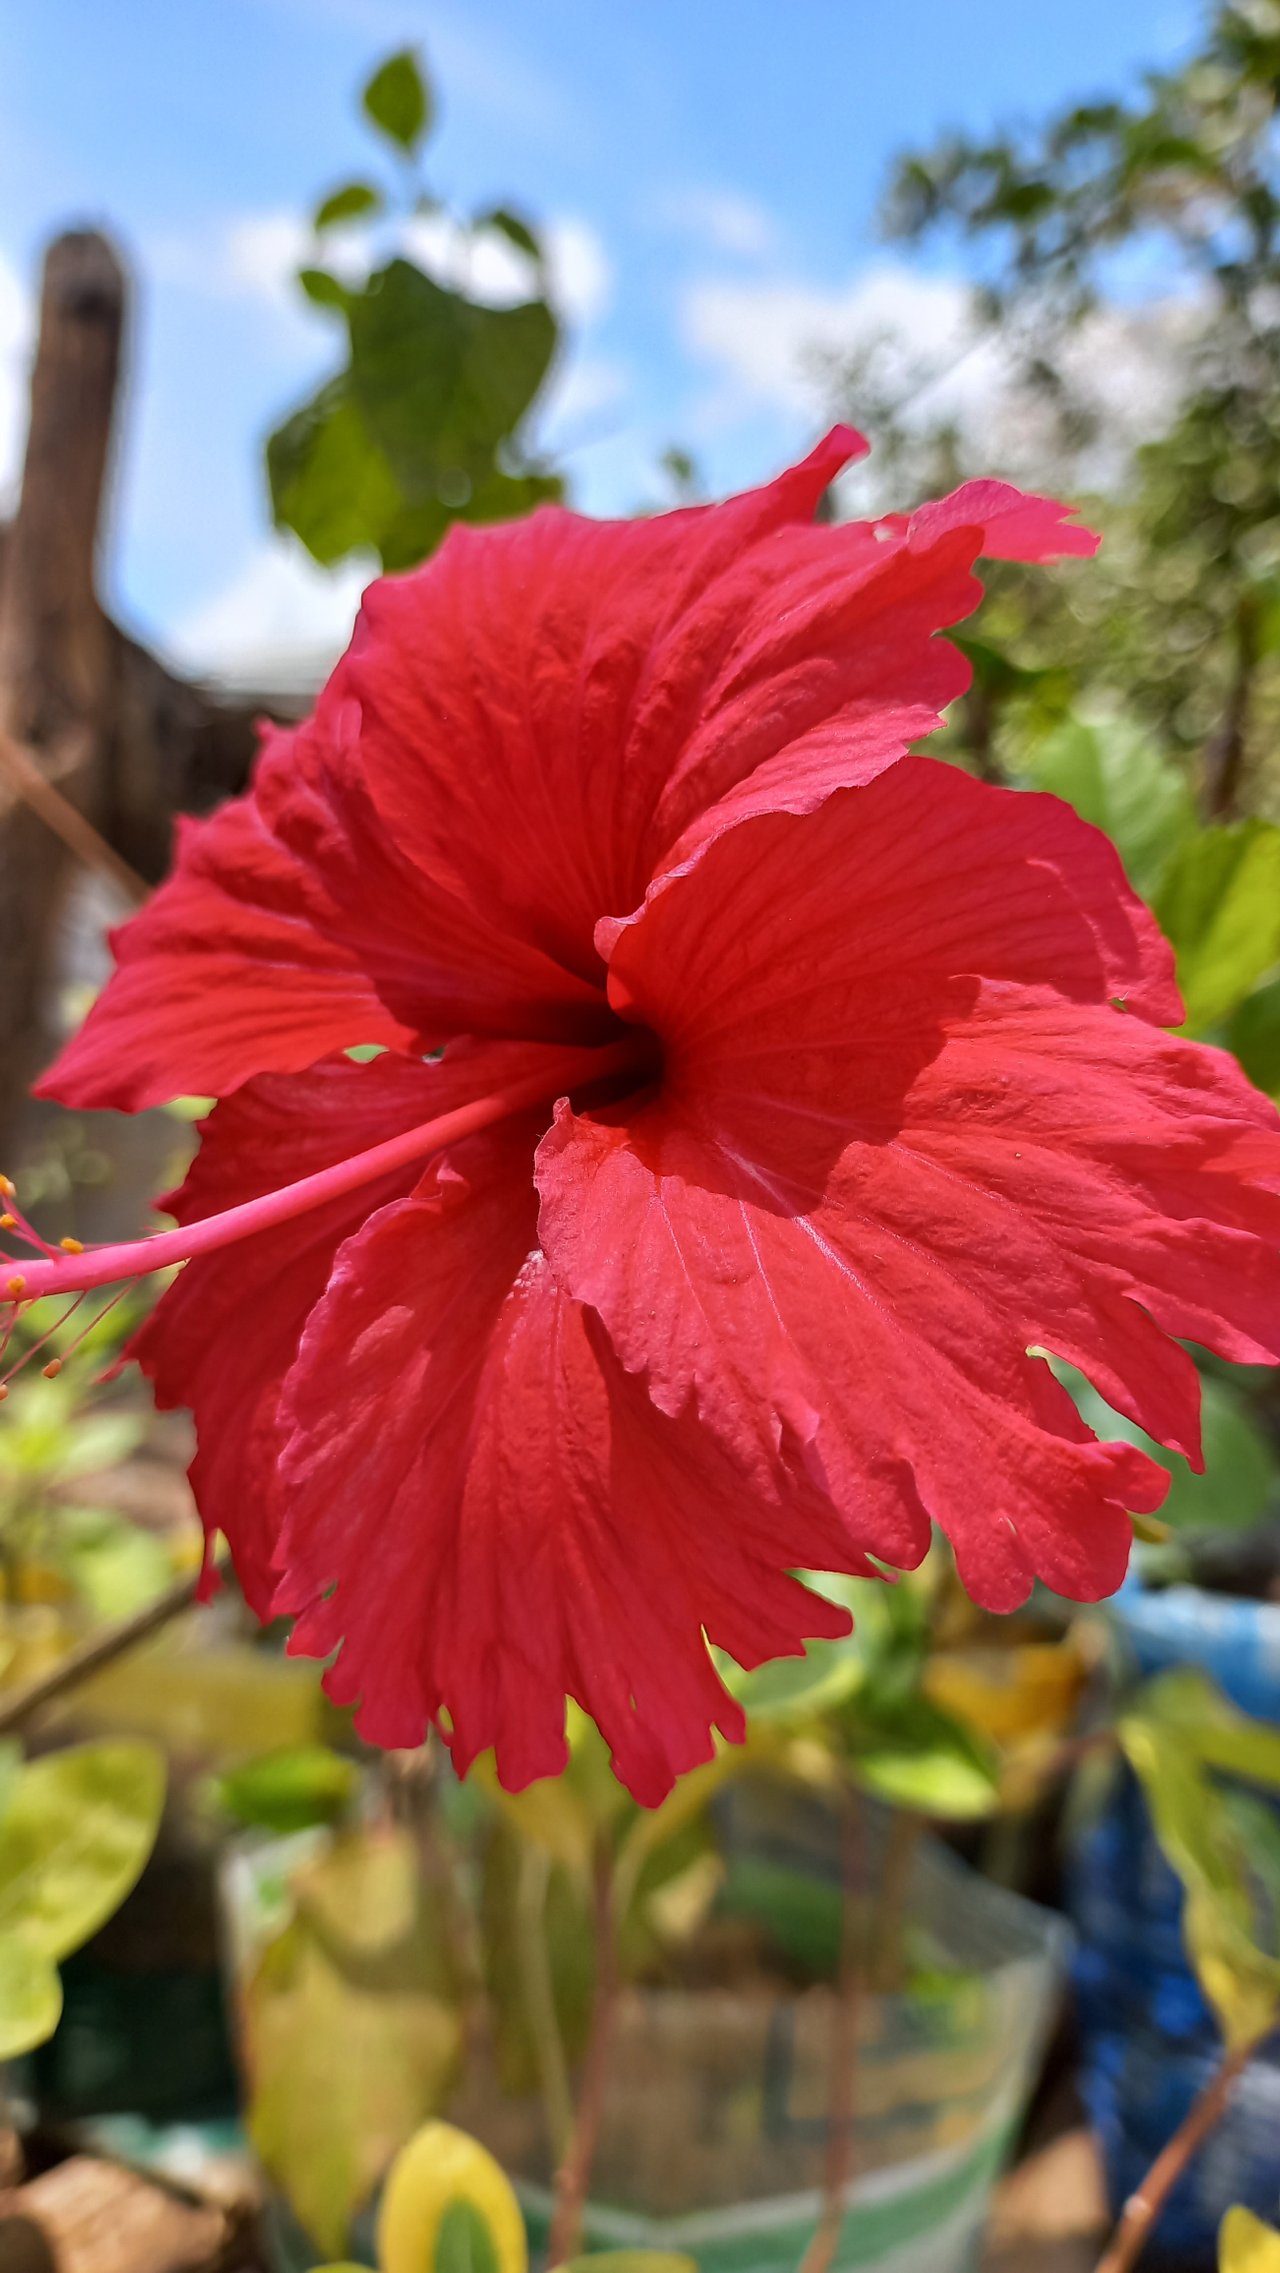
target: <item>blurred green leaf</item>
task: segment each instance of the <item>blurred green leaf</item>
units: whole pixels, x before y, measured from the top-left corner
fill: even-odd
[[[416,51],[409,47],[391,56],[373,73],[362,94],[362,107],[368,119],[406,153],[414,152],[427,133],[432,117],[432,101],[428,83]]]
[[[978,1819],[994,1811],[999,1795],[999,1757],[975,1729],[919,1695],[878,1710],[861,1696],[849,1723],[849,1769],[857,1783],[881,1800],[926,1816],[958,1820]]]
[[[318,206],[313,217],[313,226],[318,233],[346,221],[367,217],[382,210],[384,201],[381,191],[369,183],[355,181],[346,184],[327,195]]]
[[[268,467],[276,524],[291,528],[326,566],[359,548],[375,549],[389,568],[411,565],[430,554],[454,518],[482,523],[519,514],[560,489],[548,475],[510,472],[501,460],[548,372],[557,337],[556,321],[542,300],[499,309],[471,302],[403,260],[394,260],[345,299],[350,366],[280,427],[268,442]]]
[[[1022,769],[1035,788],[1060,796],[1087,821],[1104,831],[1115,843],[1133,886],[1141,893],[1150,895],[1176,848],[1196,832],[1193,794],[1185,774],[1163,754],[1154,738],[1123,718],[1097,723],[1074,718],[1061,724],[1022,755]]]
[[[345,312],[350,297],[349,288],[330,272],[314,266],[305,266],[298,271],[297,278],[299,286],[310,301],[320,307]]]
[[[98,1619],[111,1620],[127,1616],[161,1594],[173,1578],[173,1561],[163,1538],[129,1521],[115,1509],[59,1506],[55,1518],[58,1555],[80,1597]]]
[[[423,2123],[397,2154],[387,2175],[377,2216],[377,2255],[383,2273],[480,2273],[528,2273],[528,2246],[524,2218],[513,2188],[493,2155],[470,2135],[443,2121]]]
[[[1277,1489],[1277,1459],[1270,1441],[1249,1417],[1240,1393],[1229,1383],[1204,1375],[1200,1381],[1204,1473],[1193,1472],[1185,1458],[1156,1443],[1135,1423],[1113,1409],[1076,1370],[1061,1365],[1055,1369],[1065,1379],[1085,1423],[1103,1440],[1134,1442],[1170,1472],[1170,1490],[1159,1511],[1160,1521],[1173,1532],[1187,1534],[1248,1527],[1266,1512]]]
[[[512,245],[534,260],[542,260],[542,248],[538,238],[531,227],[520,215],[505,207],[497,207],[477,215],[475,227],[492,229],[505,236]]]
[[[61,2014],[62,1994],[55,1963],[31,1943],[24,1934],[0,1929],[0,2062],[16,2058],[40,2045],[53,2034]]]
[[[726,1685],[754,1722],[787,1721],[815,1717],[843,1703],[863,1681],[865,1668],[853,1635],[835,1640],[811,1639],[803,1656],[774,1659],[746,1673],[727,1660],[722,1669]]]
[[[0,1941],[15,1934],[30,1948],[54,1962],[68,1955],[103,1924],[133,1886],[154,1844],[164,1802],[165,1774],[162,1756],[149,1744],[119,1740],[73,1746],[24,1765],[0,1826]]]
[[[319,1824],[333,1824],[347,1811],[359,1787],[360,1772],[356,1763],[324,1745],[307,1745],[265,1754],[212,1780],[211,1791],[221,1810],[238,1823],[264,1828],[282,1835]]]
[[[1249,1077],[1261,1090],[1280,1099],[1280,977],[1262,985],[1244,999],[1233,1016],[1225,1039]]]
[[[1122,1718],[1118,1732],[1123,1748],[1145,1791],[1157,1840],[1184,1887],[1183,1931],[1188,1954],[1204,1994],[1213,2007],[1229,2049],[1245,2048],[1268,2034],[1280,2015],[1280,1955],[1277,1951],[1277,1929],[1280,1924],[1280,1874],[1259,1881],[1260,1855],[1250,1829],[1243,1830],[1238,1794],[1228,1802],[1195,1755],[1182,1728],[1141,1709]]]
[[[1257,818],[1229,826],[1206,829],[1179,847],[1157,894],[1154,910],[1177,954],[1179,980],[1186,1000],[1188,1030],[1199,1033],[1229,1017],[1280,959],[1280,827]]]
[[[432,2264],[427,2273],[499,2273],[499,2257],[488,2222],[474,2204],[462,2196],[449,2203],[440,2219]]]
[[[1174,1669],[1147,1682],[1142,1693],[1142,1710],[1147,1717],[1176,1730],[1203,1765],[1280,1791],[1280,1728],[1254,1719],[1236,1709],[1204,1674],[1190,1667]]]
[[[498,1780],[491,1755],[485,1755],[475,1762],[470,1774],[481,1784],[518,1837],[542,1849],[583,1889],[589,1888],[598,1827],[586,1795],[570,1781],[567,1771],[556,1777],[544,1777],[513,1793],[506,1790]]]

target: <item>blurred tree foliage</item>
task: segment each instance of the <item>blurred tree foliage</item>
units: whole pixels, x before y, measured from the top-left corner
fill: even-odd
[[[380,267],[358,257],[303,267],[298,280],[308,299],[345,328],[342,367],[271,435],[267,465],[275,524],[296,533],[318,561],[329,566],[353,551],[372,551],[389,570],[414,565],[435,549],[452,521],[486,522],[513,517],[562,492],[559,479],[536,461],[523,436],[553,359],[560,329],[546,296],[544,255],[536,232],[519,213],[499,205],[462,220],[447,213],[424,186],[420,159],[434,121],[433,93],[419,58],[408,49],[384,61],[363,88],[362,112],[393,155],[399,187],[394,195],[372,180],[345,181],[324,195],[312,216],[318,247],[394,223],[399,245],[435,228],[441,250],[464,254],[496,238],[528,269],[535,295],[513,305],[491,305],[431,273],[399,249]]]
[[[1218,0],[1196,53],[1181,69],[1148,75],[1134,100],[1096,99],[989,142],[951,136],[898,162],[886,203],[889,234],[914,243],[946,232],[966,245],[977,272],[973,310],[979,330],[994,339],[1053,443],[1054,477],[1068,479],[1098,453],[1100,410],[1081,385],[1079,345],[1102,310],[1145,316],[1177,371],[1181,401],[1165,430],[1144,441],[1114,492],[1091,510],[1108,539],[1098,570],[1033,594],[1031,579],[1003,572],[987,620],[994,652],[975,655],[979,683],[969,710],[985,706],[979,745],[992,749],[992,713],[1035,694],[1060,708],[1085,686],[1115,690],[1196,784],[1207,817],[1280,806],[1280,412],[1280,4],[1275,0]],[[964,451],[954,426],[930,430],[931,472],[953,476]],[[1036,687],[995,668],[1000,652],[1056,677]]]

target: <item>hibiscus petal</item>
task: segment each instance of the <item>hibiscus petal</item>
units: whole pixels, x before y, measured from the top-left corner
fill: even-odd
[[[911,515],[907,526],[913,546],[930,545],[943,533],[962,527],[982,532],[981,550],[987,558],[1039,563],[1065,556],[1089,557],[1099,549],[1100,537],[1074,520],[1074,509],[1042,496],[1023,492],[999,480],[981,479],[967,482],[946,498],[925,504]]]
[[[259,1073],[297,1071],[333,1050],[366,1043],[398,1047],[412,1038],[383,1004],[352,954],[337,942],[335,911],[323,888],[268,828],[256,798],[234,799],[205,821],[179,819],[175,870],[140,912],[110,935],[118,968],[84,1023],[37,1086],[37,1093],[79,1108],[110,1107],[133,1112],[183,1094],[222,1094]],[[294,771],[300,737],[271,729],[259,766],[259,781]]]
[[[1148,1007],[1169,987],[1167,952],[1135,901],[1115,899],[1122,925],[1104,920],[1107,896],[1093,838],[1059,806],[992,792],[926,760],[910,760],[807,820],[762,819],[721,838],[616,935],[610,981],[616,1000],[661,1037],[667,1066],[661,1094],[637,1113],[561,1117],[538,1154],[542,1243],[566,1290],[597,1309],[621,1359],[669,1414],[698,1413],[740,1460],[769,1475],[784,1430],[807,1439],[810,1460],[866,1548],[905,1566],[924,1553],[931,1518],[951,1535],[968,1589],[994,1609],[1022,1600],[1034,1576],[1085,1599],[1112,1590],[1123,1571],[1128,1532],[1122,1509],[1157,1505],[1165,1480],[1134,1448],[1095,1444],[1034,1348],[1068,1356],[1155,1433],[1195,1448],[1195,1369],[1156,1329],[1192,1335],[1231,1356],[1280,1354],[1280,1212],[1255,1179],[1263,1152],[1280,1180],[1280,1123],[1229,1062],[1110,1007],[1117,994]]]
[[[294,1431],[283,1463],[289,1510],[280,1552],[287,1574],[275,1607],[299,1612],[293,1646],[323,1655],[342,1643],[327,1683],[372,1742],[417,1744],[430,1720],[445,1716],[459,1769],[493,1746],[501,1779],[513,1789],[565,1765],[564,1697],[573,1695],[599,1722],[621,1777],[645,1804],[657,1804],[680,1772],[711,1756],[715,1729],[739,1737],[743,1724],[709,1660],[704,1632],[747,1664],[802,1649],[805,1635],[846,1631],[846,1615],[798,1585],[786,1565],[849,1551],[832,1516],[797,1478],[791,1508],[775,1512],[744,1499],[739,1479],[703,1432],[664,1419],[619,1366],[591,1319],[558,1291],[533,1241],[532,1123],[474,1140],[431,1170],[416,1196],[385,1208],[340,1250],[328,1290],[309,1322],[283,1400]]]
[[[130,1344],[129,1352],[153,1381],[160,1408],[191,1407],[199,1446],[190,1477],[207,1535],[225,1534],[247,1597],[259,1615],[267,1615],[277,1574],[271,1565],[280,1516],[277,1475],[279,1385],[292,1362],[307,1315],[325,1288],[335,1251],[374,1206],[413,1187],[421,1168],[415,1165],[185,1266]],[[293,1077],[263,1076],[218,1105],[202,1126],[200,1148],[182,1187],[158,1204],[185,1224],[304,1177],[520,1075],[537,1059],[537,1048],[457,1048],[438,1066],[384,1055],[363,1066],[341,1056]]]
[[[810,459],[767,488],[712,507],[621,524],[595,523],[553,508],[502,530],[457,529],[425,568],[370,589],[330,712],[331,747],[323,792],[329,815],[293,835],[343,911],[344,934],[400,1017],[421,1030],[532,1031],[567,1034],[598,1013],[602,973],[594,930],[601,913],[629,914],[659,869],[680,864],[703,839],[757,811],[802,810],[892,764],[968,683],[968,665],[934,633],[971,612],[981,593],[971,567],[986,541],[1007,550],[1023,521],[1049,547],[1048,520],[1071,550],[1080,532],[1061,529],[1062,510],[995,484],[974,485],[956,519],[944,500],[930,523],[815,525],[814,505],[857,441],[840,429]],[[520,957],[538,959],[522,979]]]

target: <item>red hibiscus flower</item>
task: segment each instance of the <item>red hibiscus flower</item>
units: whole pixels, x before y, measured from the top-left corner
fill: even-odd
[[[38,1263],[9,1282],[20,1297],[192,1257],[132,1346],[163,1404],[193,1407],[200,1441],[192,1479],[206,1526],[225,1533],[254,1607],[293,1616],[295,1649],[331,1656],[328,1686],[374,1742],[409,1746],[439,1722],[462,1768],[488,1746],[511,1787],[562,1767],[566,1694],[594,1715],[631,1790],[650,1803],[742,1721],[714,1671],[709,1642],[747,1667],[847,1625],[795,1572],[915,1566],[939,1524],[977,1601],[1013,1608],[1038,1576],[1073,1598],[1106,1594],[1124,1573],[1131,1510],[1157,1506],[1166,1477],[1133,1446],[1095,1441],[1039,1351],[1069,1360],[1151,1435],[1197,1458],[1197,1373],[1178,1336],[1242,1361],[1280,1357],[1280,1123],[1227,1057],[1161,1032],[1182,1016],[1168,951],[1106,842],[1054,799],[989,788],[907,750],[967,682],[964,661],[937,632],[972,610],[978,554],[1034,560],[1093,548],[1057,505],[982,481],[905,519],[822,527],[813,510],[857,439],[842,431],[774,485],[716,508],[609,526],[550,509],[513,528],[455,533],[428,567],[371,589],[351,648],[306,725],[268,735],[251,793],[181,833],[175,875],[115,941],[119,970],[43,1089],[70,1104],[135,1110],[183,1091],[219,1095],[187,1182],[166,1204],[184,1227],[129,1250]]]

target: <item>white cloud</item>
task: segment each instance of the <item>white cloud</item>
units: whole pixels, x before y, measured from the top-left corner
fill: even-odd
[[[0,514],[8,514],[15,500],[21,472],[26,426],[30,359],[34,334],[34,309],[32,299],[15,270],[0,255]]]
[[[349,638],[363,589],[377,572],[377,562],[348,563],[333,571],[321,570],[294,539],[275,536],[265,539],[224,589],[177,624],[168,637],[168,653],[185,673],[263,692],[308,692],[318,687]]]
[[[158,280],[212,298],[254,302],[296,315],[301,310],[295,275],[302,265],[322,263],[354,284],[373,264],[400,248],[440,279],[490,305],[507,305],[538,292],[537,266],[496,230],[472,235],[447,216],[433,213],[370,229],[351,227],[330,230],[319,245],[305,220],[290,211],[235,214],[199,231],[158,233],[145,248],[146,268]],[[581,217],[554,216],[542,229],[552,301],[572,325],[585,327],[602,315],[613,290],[613,267],[597,231]]]
[[[314,238],[304,220],[286,210],[231,215],[194,229],[157,231],[145,241],[141,249],[143,271],[156,282],[212,300],[255,303],[279,313],[298,313],[299,297],[294,279],[298,267],[315,256]]]
[[[536,264],[500,233],[491,229],[474,236],[443,214],[414,217],[403,229],[400,239],[407,251],[436,277],[492,306],[508,305],[537,294],[539,287]],[[580,217],[562,216],[541,225],[551,301],[570,323],[583,328],[597,319],[607,306],[613,287],[613,268],[597,231]]]
[[[611,357],[590,353],[569,355],[555,365],[536,421],[536,449],[556,461],[568,460],[568,469],[576,487],[575,453],[616,436],[618,428],[628,423],[624,408],[632,389],[631,373],[623,363]]]
[[[918,278],[902,269],[878,268],[831,288],[784,276],[702,279],[688,286],[679,308],[682,342],[744,409],[762,405],[812,415],[822,404],[825,384],[818,366],[823,355],[838,355],[887,332],[901,337],[908,346],[950,358],[964,347],[966,297],[962,286],[948,281]]]
[[[1014,383],[1014,356],[998,337],[973,327],[968,290],[960,279],[927,276],[883,263],[831,287],[778,273],[755,278],[708,276],[689,285],[678,310],[682,342],[712,382],[692,422],[700,433],[768,411],[785,414],[792,427],[811,426],[833,409],[834,366],[857,355],[873,355],[881,389],[910,394],[908,422],[954,422],[971,445],[1002,470],[1033,474],[1044,467],[1047,426]],[[1169,302],[1144,311],[1100,310],[1075,334],[1064,357],[1064,373],[1093,401],[1109,437],[1093,462],[1077,470],[1089,480],[1111,478],[1122,456],[1167,416],[1178,394],[1180,345],[1194,316],[1188,305]],[[857,401],[842,406],[857,421]]]
[[[653,209],[656,220],[673,232],[687,236],[709,251],[755,260],[767,259],[777,251],[781,235],[776,221],[759,201],[737,190],[709,187],[688,187],[661,194]]]

